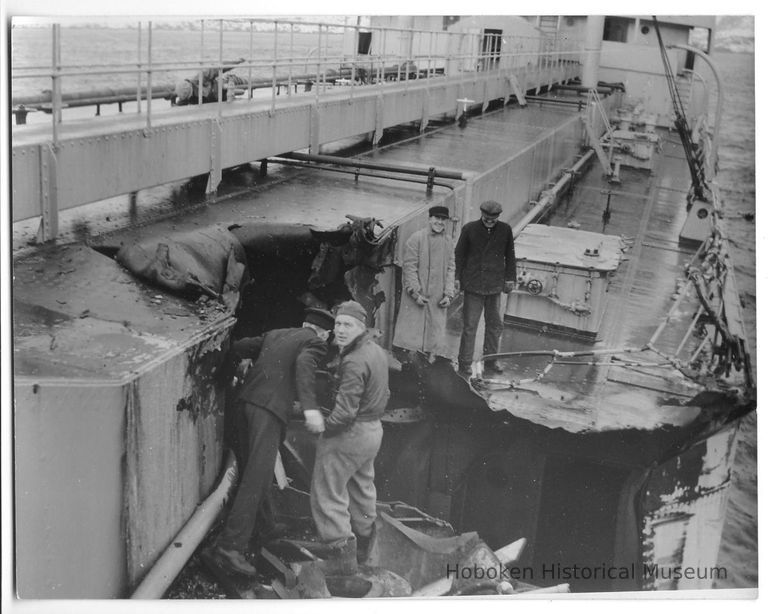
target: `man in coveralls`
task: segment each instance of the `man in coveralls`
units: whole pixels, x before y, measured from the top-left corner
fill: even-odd
[[[455,251],[456,276],[464,293],[463,312],[463,326],[458,359],[459,373],[470,376],[477,329],[481,313],[485,314],[485,330],[483,355],[498,353],[500,338],[503,331],[503,324],[500,312],[500,293],[512,291],[516,285],[516,264],[512,228],[507,224],[498,220],[503,207],[496,201],[485,201],[480,205],[481,219],[467,223],[462,229]],[[501,372],[502,368],[496,360],[489,360],[484,364],[487,370]]]
[[[319,309],[309,308],[306,313],[302,328],[275,329],[257,337],[240,339],[232,344],[231,353],[235,359],[256,358],[255,362],[246,375],[235,403],[235,427],[240,441],[238,458],[241,475],[237,491],[223,529],[213,546],[203,553],[208,562],[230,573],[251,576],[256,575],[256,570],[245,556],[257,528],[262,536],[274,527],[268,496],[272,481],[279,446],[285,436],[286,426],[294,401],[298,399],[309,424],[313,411],[319,415],[315,389],[316,371],[323,364],[327,351],[327,340],[334,323],[332,313]]]
[[[333,409],[329,416],[315,425],[308,424],[309,430],[323,433],[318,442],[310,495],[311,509],[319,538],[330,551],[326,573],[348,575],[356,573],[358,545],[363,558],[373,533],[376,516],[376,491],[374,483],[374,461],[381,444],[383,431],[380,419],[384,412],[390,395],[387,354],[367,333],[366,310],[356,301],[347,301],[337,307],[334,331],[335,342],[340,349],[339,362],[336,374],[337,387]]]

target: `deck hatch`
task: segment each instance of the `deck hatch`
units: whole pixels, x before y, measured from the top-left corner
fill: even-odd
[[[618,269],[625,245],[621,237],[566,228],[534,224],[526,227],[516,240],[518,284],[516,289],[509,294],[505,316],[508,321],[529,326],[550,325],[567,332],[574,332],[592,338],[596,337],[605,310],[608,278]]]

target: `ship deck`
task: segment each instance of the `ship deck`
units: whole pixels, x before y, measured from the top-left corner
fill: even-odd
[[[106,254],[78,243],[51,247],[19,255],[14,262],[15,371],[17,376],[47,377],[125,378],[140,365],[157,360],[175,347],[184,347],[190,339],[226,322],[228,316],[212,305],[197,305],[140,283]],[[663,150],[652,171],[622,168],[620,185],[606,183],[600,165],[594,164],[548,222],[556,226],[578,225],[580,229],[625,237],[631,246],[608,288],[608,305],[596,342],[507,325],[501,351],[540,349],[575,350],[638,347],[646,343],[670,306],[677,279],[693,250],[678,245],[677,235],[686,216],[687,168],[678,140],[663,133]],[[331,231],[347,221],[346,216],[374,217],[391,227],[450,194],[441,186],[428,196],[422,186],[379,178],[358,177],[319,170],[271,167],[268,177],[254,177],[249,188],[210,205],[196,206],[176,216],[166,200],[154,206],[166,218],[153,220],[152,208],[143,210],[141,220],[90,239],[90,246],[114,248],[127,241],[218,224],[296,224]],[[573,431],[654,427],[679,420],[688,421],[695,410],[666,413],[667,397],[686,400],[695,394],[679,377],[650,375],[608,365],[559,364],[543,379],[515,392],[515,401],[505,397],[510,391],[490,394],[490,406],[536,422]],[[510,106],[472,118],[464,129],[454,125],[378,149],[371,156],[376,162],[457,170],[469,177],[492,169],[574,119],[573,110],[532,105],[525,109]],[[546,364],[540,359],[505,359],[505,377],[516,381],[540,370]],[[459,344],[460,309],[451,308],[448,330],[454,348]],[[611,192],[611,218],[604,227],[603,216],[608,188]],[[96,232],[104,217],[95,210],[87,221]],[[676,334],[658,341],[659,349],[674,349]],[[683,331],[688,323],[683,314],[673,328]],[[506,219],[513,224],[525,214],[521,209]]]
[[[622,167],[620,185],[607,183],[599,164],[595,164],[574,189],[570,202],[564,202],[547,222],[552,225],[623,237],[628,245],[616,274],[609,281],[605,313],[596,340],[592,341],[509,325],[505,329],[500,352],[550,349],[565,351],[605,350],[643,349],[667,315],[683,275],[683,268],[697,248],[679,244],[678,237],[686,218],[686,198],[689,180],[686,160],[677,136],[663,132],[663,149],[651,171]],[[573,431],[631,428],[650,429],[665,425],[681,425],[691,420],[698,410],[672,407],[693,397],[700,390],[669,366],[665,369],[610,365],[610,356],[596,356],[557,363],[541,382],[528,385],[531,395],[522,394],[520,402],[504,403],[505,408],[520,417]],[[665,356],[674,354],[694,314],[682,308],[654,344]],[[527,378],[544,368],[548,358],[504,360],[506,374],[516,379]],[[635,356],[639,362],[661,361],[659,355],[647,351]],[[609,221],[603,219],[609,189],[611,194]]]
[[[147,238],[219,224],[290,224],[310,226],[320,230],[333,230],[348,221],[347,215],[379,218],[385,226],[392,226],[443,196],[447,189],[437,187],[434,196],[427,196],[424,187],[385,179],[361,177],[357,182],[350,175],[272,166],[266,178],[255,177],[247,190],[225,185],[221,192],[233,192],[213,205],[186,203],[179,206],[175,194],[151,200],[135,216],[126,203],[114,199],[81,209],[65,220],[61,236],[75,239],[79,228],[88,227],[87,246],[82,241],[31,249],[15,238],[18,255],[14,262],[15,376],[125,378],[140,364],[159,357],[174,347],[183,347],[191,336],[201,334],[224,316],[211,305],[194,305],[160,289],[147,287],[105,254],[92,248],[116,247],[137,237]],[[458,169],[462,159],[469,161],[468,172],[498,164],[508,157],[510,141],[521,150],[568,117],[558,110],[527,113],[519,116],[505,110],[503,120],[496,113],[474,123],[463,132],[439,130],[407,145],[380,149],[375,159],[400,163],[412,160],[421,168],[433,164],[444,169]],[[463,150],[461,157],[454,151],[459,144]]]

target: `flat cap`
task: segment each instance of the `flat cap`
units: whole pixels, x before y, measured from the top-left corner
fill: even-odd
[[[334,328],[335,317],[329,311],[317,308],[307,308],[305,311],[304,321],[330,331]]]
[[[502,211],[502,206],[498,202],[490,200],[483,202],[480,206],[480,211],[488,215],[499,215]]]
[[[341,303],[336,310],[336,316],[343,315],[347,315],[357,319],[367,326],[367,314],[363,306],[357,302],[352,300]]]
[[[448,207],[444,206],[434,206],[429,209],[429,217],[449,218],[450,216],[449,212]]]
[[[175,87],[175,94],[177,98],[177,101],[184,101],[193,97],[194,90],[192,84],[186,80],[182,80],[177,83]]]

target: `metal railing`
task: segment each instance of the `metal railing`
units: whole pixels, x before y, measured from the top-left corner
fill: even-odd
[[[156,109],[152,98],[172,98],[174,82],[183,79],[179,71],[196,70],[196,74],[187,80],[198,83],[198,103],[202,103],[202,71],[213,68],[217,75],[215,79],[217,114],[221,114],[224,102],[242,94],[252,101],[258,90],[270,90],[270,111],[274,113],[281,88],[291,97],[301,84],[318,99],[330,91],[339,92],[339,87],[346,87],[351,100],[359,86],[387,87],[392,81],[408,87],[410,82],[426,80],[428,86],[435,80],[450,76],[470,77],[480,71],[520,71],[538,73],[580,61],[581,50],[566,40],[548,37],[518,37],[478,32],[442,31],[348,24],[253,18],[249,19],[205,19],[195,23],[200,33],[200,56],[199,60],[166,61],[170,50],[159,48],[157,41],[167,31],[151,21],[136,23],[136,61],[82,65],[62,63],[62,25],[51,24],[51,65],[14,66],[12,70],[14,89],[26,80],[50,80],[50,91],[34,95],[19,93],[11,98],[18,119],[31,109],[50,112],[54,148],[59,141],[59,128],[64,120],[63,109],[93,104],[100,115],[101,105],[118,103],[120,113],[124,104],[135,103],[136,113],[143,116],[146,128],[151,130]],[[118,89],[82,90],[82,84],[96,78],[108,77],[107,81],[119,85]],[[215,50],[206,34],[212,29],[216,35]],[[231,71],[238,78],[226,83],[225,71]],[[242,62],[225,60],[225,54],[243,58]],[[369,43],[365,53],[360,53],[364,39]],[[75,85],[65,90],[64,82]]]

